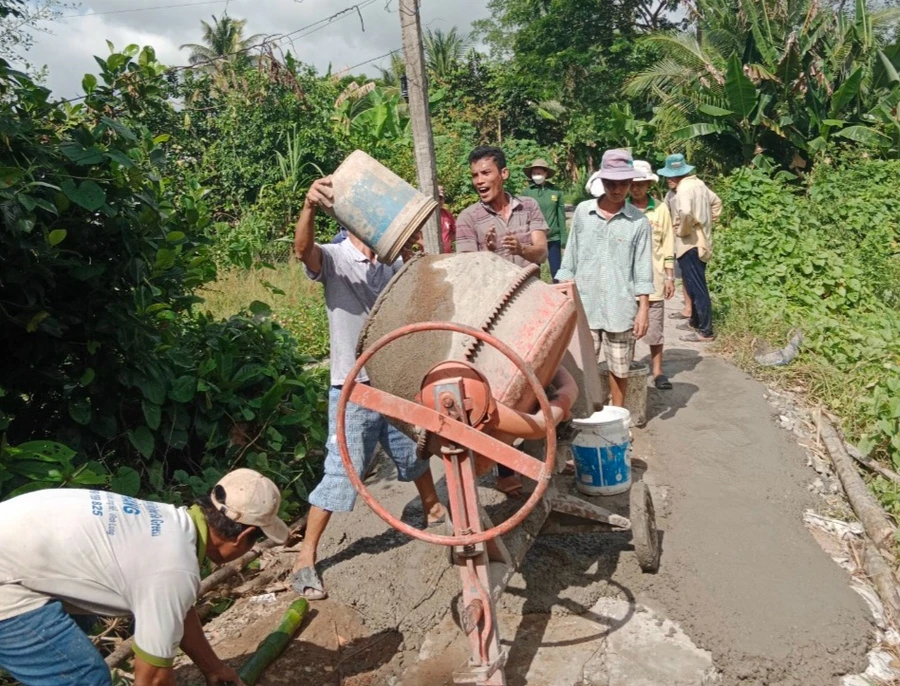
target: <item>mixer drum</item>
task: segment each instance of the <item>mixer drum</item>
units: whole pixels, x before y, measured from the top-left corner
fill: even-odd
[[[379,297],[360,336],[358,354],[384,336],[408,324],[433,321],[456,322],[491,333],[518,353],[545,387],[549,383],[563,359],[576,325],[576,306],[572,299],[541,280],[539,267],[521,268],[489,252],[417,256],[402,268]],[[454,360],[471,362],[486,376],[495,398],[505,405],[524,412],[534,412],[536,399],[523,374],[501,353],[466,335],[439,331],[403,337],[375,355],[365,368],[373,387],[413,401],[427,372],[441,361]],[[414,429],[397,422],[398,427],[413,438],[418,438]]]

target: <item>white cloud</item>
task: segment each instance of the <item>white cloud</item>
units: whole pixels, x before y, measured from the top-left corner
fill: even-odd
[[[172,65],[186,64],[187,54],[178,45],[201,41],[201,20],[209,21],[212,14],[221,17],[226,7],[225,2],[197,6],[64,18],[47,26],[53,34],[39,34],[26,58],[35,65],[46,64],[49,70],[47,85],[61,98],[80,94],[81,77],[86,73],[98,71],[92,55],[104,56],[109,53],[105,40],[110,40],[118,49],[131,43],[154,46],[161,62]],[[362,62],[401,47],[400,26],[396,0],[337,0],[230,0],[227,6],[230,16],[247,20],[246,34],[283,35],[318,22],[355,3],[365,5],[361,10],[364,32],[357,12],[351,12],[329,23],[314,26],[281,43],[301,60],[324,72],[331,63],[335,70]],[[455,26],[467,32],[473,20],[487,16],[486,0],[424,0],[421,11],[423,26],[446,30]],[[84,0],[76,13],[81,15],[163,5],[178,4],[177,0],[157,0],[137,2],[117,0]],[[374,64],[359,69],[375,74]]]

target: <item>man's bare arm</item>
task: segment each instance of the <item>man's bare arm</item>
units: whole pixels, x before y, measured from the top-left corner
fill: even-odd
[[[541,264],[547,260],[548,256],[548,248],[547,233],[543,231],[533,231],[531,234],[532,245],[528,246],[523,246],[522,256],[527,260],[535,264]]]
[[[174,671],[172,667],[160,667],[151,665],[143,660],[139,657],[135,657],[134,664],[134,686],[176,686],[176,681],[174,675]]]
[[[301,260],[310,272],[317,275],[322,269],[322,250],[315,242],[315,215],[319,208],[328,211],[333,207],[334,199],[331,178],[325,177],[314,182],[310,188],[302,211],[295,227],[294,248],[297,258]]]

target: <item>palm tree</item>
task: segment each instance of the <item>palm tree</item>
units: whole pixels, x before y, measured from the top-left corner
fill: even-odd
[[[391,55],[391,65],[387,68],[377,67],[381,74],[381,81],[384,86],[390,88],[400,88],[401,83],[401,79],[405,73],[405,62],[401,52],[393,52]]]
[[[424,38],[424,47],[426,59],[426,68],[431,76],[437,80],[444,80],[457,68],[471,45],[471,40],[468,35],[460,34],[455,26],[446,33],[439,29],[434,31],[428,29]]]
[[[220,62],[228,61],[233,64],[240,63],[249,63],[253,60],[248,53],[251,48],[263,38],[263,34],[256,34],[247,38],[242,37],[246,20],[232,18],[226,14],[220,21],[214,14],[212,18],[212,24],[202,21],[203,31],[203,44],[182,44],[179,49],[191,49],[189,64],[194,65],[208,63],[213,66]]]

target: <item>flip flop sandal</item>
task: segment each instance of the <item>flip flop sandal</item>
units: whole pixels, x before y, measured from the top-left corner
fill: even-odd
[[[684,342],[701,343],[711,342],[715,341],[715,336],[707,337],[702,336],[698,333],[694,332],[680,337],[679,341],[680,340]]]
[[[685,321],[677,325],[675,328],[680,331],[695,331],[695,328],[689,322]]]
[[[444,508],[444,513],[437,519],[433,520],[429,520],[427,512],[425,515],[425,528],[428,529],[434,528],[440,526],[444,524],[448,521],[448,514],[446,508]]]
[[[686,316],[682,313],[679,310],[668,315],[668,319],[679,320],[685,320],[690,319],[690,316]]]
[[[662,390],[672,390],[673,386],[669,379],[664,375],[661,374],[654,379],[654,384],[657,389]]]
[[[310,601],[321,600],[328,597],[321,579],[314,567],[305,567],[293,573],[289,579],[290,586],[294,592]]]

